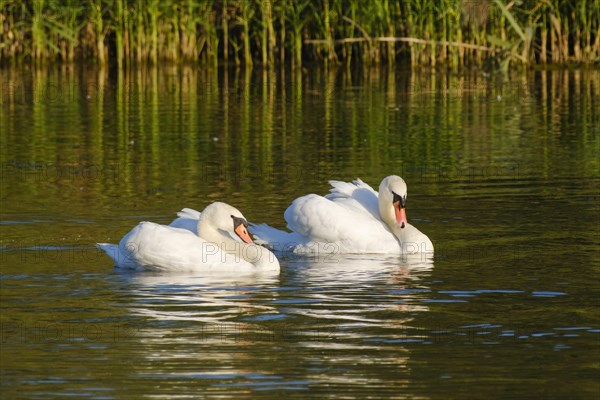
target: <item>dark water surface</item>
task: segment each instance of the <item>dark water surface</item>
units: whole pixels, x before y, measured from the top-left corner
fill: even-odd
[[[273,398],[558,398],[598,398],[600,394],[600,261],[599,257],[600,75],[598,71],[533,72],[504,79],[434,73],[414,75],[399,71],[322,72],[211,71],[167,67],[120,74],[92,69],[0,70],[1,237],[0,324],[1,398]],[[283,212],[293,198],[308,192],[327,193],[327,179],[349,180],[359,177],[375,187],[388,174],[403,175],[409,186],[407,218],[431,238],[437,250],[434,260],[388,256],[283,257],[281,274],[238,277],[180,276],[115,272],[109,259],[93,247],[94,242],[115,242],[140,220],[168,223],[183,206],[200,209],[218,199],[237,206],[249,220],[284,227]]]

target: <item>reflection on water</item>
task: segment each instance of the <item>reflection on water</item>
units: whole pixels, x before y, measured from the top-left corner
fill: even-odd
[[[230,336],[230,340],[239,340],[241,335],[255,335],[257,331],[272,339],[280,336],[315,334],[327,332],[330,336],[344,321],[357,327],[381,326],[381,320],[368,318],[369,313],[391,311],[426,311],[427,307],[418,303],[418,293],[430,291],[423,287],[415,288],[419,280],[433,268],[433,261],[423,262],[417,259],[401,262],[398,257],[380,257],[375,259],[364,256],[345,256],[336,260],[335,264],[300,257],[287,263],[288,271],[284,286],[280,281],[279,274],[265,274],[240,277],[233,275],[229,276],[205,277],[201,276],[141,273],[120,275],[135,289],[130,290],[128,315],[138,315],[160,321],[160,328],[172,321],[193,321],[195,330],[200,323],[202,338],[213,333],[221,339]],[[373,287],[381,283],[391,286],[390,296],[397,299],[391,303],[374,304],[371,300]],[[294,332],[284,330],[290,327],[288,320],[297,316],[314,318],[314,325],[306,332]],[[364,297],[364,305],[356,302],[360,297]],[[274,329],[264,333],[265,325]]]
[[[0,71],[2,86],[0,129],[4,199],[11,204],[11,212],[34,212],[47,217],[62,214],[65,199],[73,203],[77,216],[85,216],[85,209],[94,203],[109,216],[181,209],[183,199],[192,205],[212,199],[232,198],[241,203],[258,196],[280,211],[290,201],[289,194],[326,190],[327,178],[350,180],[358,176],[374,185],[392,172],[403,176],[409,184],[412,207],[420,208],[423,196],[462,195],[468,185],[471,195],[488,193],[486,184],[479,193],[471,187],[474,182],[492,183],[517,192],[524,179],[570,179],[598,175],[598,118],[593,106],[600,87],[600,79],[595,71],[565,71],[537,72],[507,81],[470,76],[414,74],[391,70],[367,70],[351,74],[333,71],[304,75],[290,73],[198,70],[186,67],[158,69],[136,70],[111,75],[110,71],[63,68],[38,71]],[[270,208],[257,210],[258,220],[272,215]]]
[[[527,395],[535,397],[598,397],[597,365],[600,320],[594,303],[598,296],[598,186],[600,134],[597,108],[600,79],[598,71],[537,71],[504,79],[436,73],[410,74],[399,70],[317,71],[294,73],[287,71],[200,70],[184,67],[116,71],[61,67],[44,70],[0,70],[1,241],[0,254],[2,396],[7,398],[90,397],[94,398],[189,397],[334,397],[461,398]],[[391,173],[402,175],[409,185],[408,218],[435,242],[435,259],[363,255],[326,258],[283,255],[280,275],[192,276],[116,272],[92,244],[117,241],[141,219],[167,224],[183,206],[202,209],[211,201],[224,200],[239,208],[249,220],[284,228],[283,212],[293,198],[311,192],[326,194],[328,179],[349,180],[359,177],[372,186]]]
[[[279,282],[279,273],[270,272],[259,275],[238,277],[234,275],[208,276],[179,275],[163,274],[133,273],[127,276],[131,284],[137,289],[131,292],[136,299],[130,309],[130,313],[151,317],[162,321],[175,320],[186,320],[207,323],[217,323],[222,320],[227,320],[233,316],[249,312],[271,312],[273,307],[256,306],[251,303],[253,287],[276,287]]]
[[[362,256],[338,258],[336,265],[303,258],[289,260],[285,276],[228,277],[210,278],[147,274],[123,275],[129,286],[128,315],[142,317],[145,322],[132,338],[141,351],[133,357],[151,361],[154,368],[132,366],[132,373],[136,378],[145,380],[164,379],[203,381],[207,387],[247,390],[304,390],[325,385],[355,386],[363,368],[348,369],[347,365],[360,365],[364,363],[362,352],[383,353],[387,350],[371,338],[375,329],[380,339],[399,344],[410,340],[423,341],[422,335],[410,324],[413,319],[408,313],[426,311],[427,307],[417,303],[421,293],[429,290],[418,283],[431,272],[432,262],[400,262],[398,258],[371,259]],[[402,356],[396,348],[396,355],[388,360],[389,367],[404,369],[410,355],[409,349],[402,349]],[[379,377],[359,380],[365,392],[383,384]],[[261,361],[289,351],[294,352],[279,360]],[[337,373],[324,377],[322,372],[336,368]],[[285,379],[291,371],[302,379]],[[329,355],[325,358],[318,356],[324,352]]]

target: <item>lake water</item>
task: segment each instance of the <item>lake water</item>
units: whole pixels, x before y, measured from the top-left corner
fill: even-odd
[[[52,68],[43,71],[0,69],[1,238],[0,323],[1,398],[273,398],[557,398],[597,398],[600,394],[600,245],[599,241],[600,71],[539,71],[485,79],[481,75],[370,69],[354,71],[245,71],[166,67],[121,73],[90,68]],[[283,212],[294,198],[310,192],[326,194],[329,179],[350,180],[358,177],[375,187],[389,174],[402,175],[408,184],[407,219],[431,238],[437,250],[434,258],[382,256],[282,257],[280,274],[230,277],[191,276],[117,272],[108,257],[93,248],[95,242],[116,242],[141,219],[167,224],[183,206],[201,209],[217,199],[237,206],[249,220],[284,228]]]

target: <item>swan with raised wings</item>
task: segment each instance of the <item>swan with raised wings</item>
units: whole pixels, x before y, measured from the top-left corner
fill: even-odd
[[[275,250],[302,253],[322,252],[327,253],[392,253],[399,254],[422,253],[433,253],[433,245],[428,237],[407,221],[406,212],[407,186],[404,180],[398,176],[392,175],[383,179],[377,192],[370,186],[359,179],[352,182],[330,181],[332,188],[327,196],[311,194],[300,197],[293,201],[284,213],[284,217],[291,232],[282,231],[265,224],[251,225],[249,229],[258,243],[262,243]]]
[[[149,222],[141,222],[122,238],[119,244],[98,243],[96,246],[112,258],[118,268],[153,270],[158,271],[216,271],[249,272],[261,270],[279,270],[279,263],[274,254],[267,249],[254,243],[247,232],[248,223],[239,210],[225,203],[216,202],[207,206],[201,213],[191,209],[184,209],[178,213],[179,217],[168,226]]]

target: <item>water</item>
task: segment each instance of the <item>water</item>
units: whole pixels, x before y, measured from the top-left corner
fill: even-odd
[[[218,71],[166,67],[120,73],[90,69],[1,70],[1,158],[1,398],[273,398],[560,398],[596,398],[600,393],[599,240],[599,112],[600,74],[596,71],[539,71],[490,81],[474,74],[411,74],[401,71],[308,72]],[[282,257],[282,273],[235,277],[186,276],[115,272],[108,258],[92,247],[95,242],[115,242],[140,220],[168,223],[183,206],[201,209],[211,201],[222,200],[237,206],[249,220],[284,228],[283,212],[293,198],[309,192],[327,193],[327,179],[349,180],[359,177],[374,186],[391,173],[402,175],[408,184],[407,218],[432,239],[437,251],[433,260],[387,256]]]

